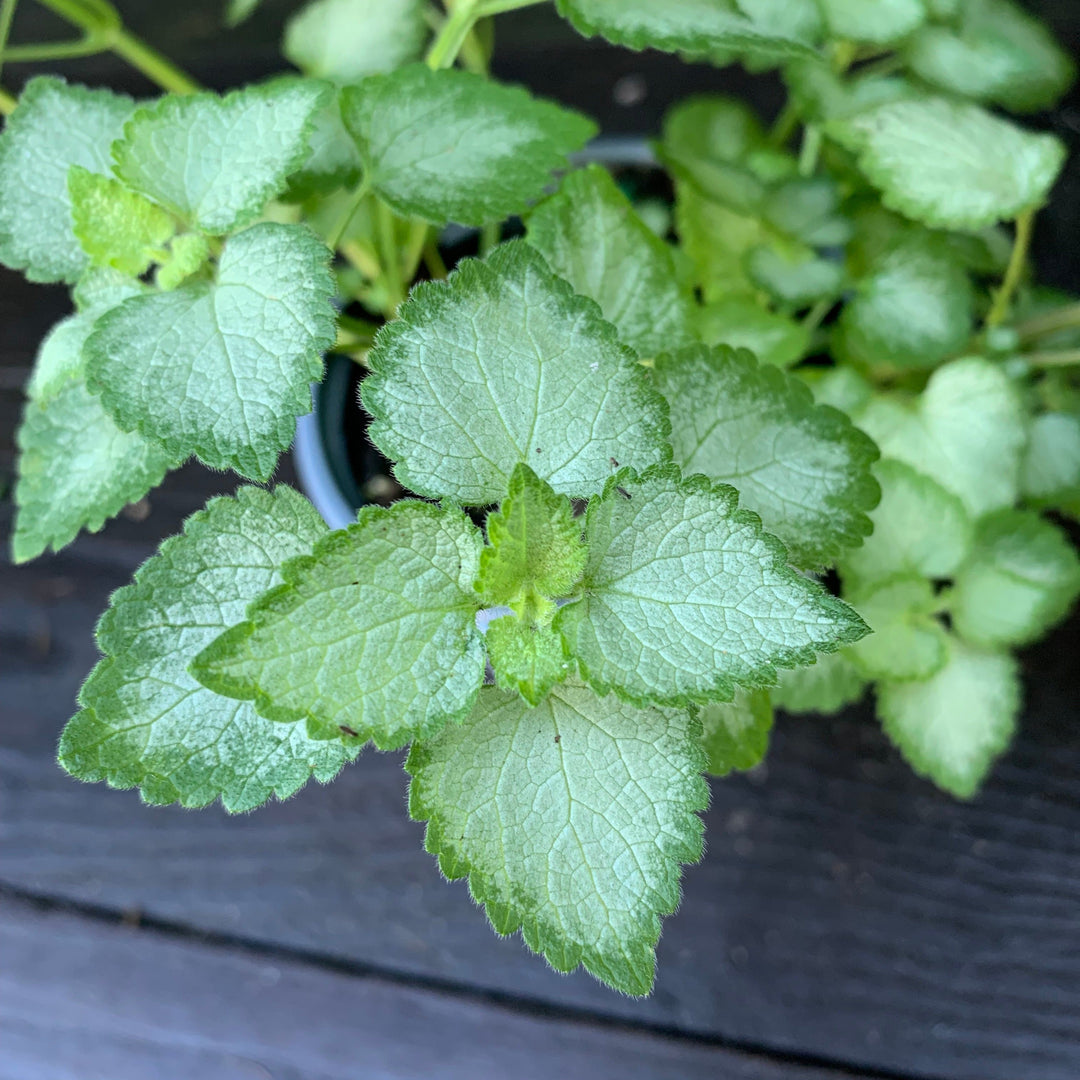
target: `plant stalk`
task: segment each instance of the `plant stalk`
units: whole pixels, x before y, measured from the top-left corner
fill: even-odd
[[[1035,209],[1027,209],[1016,218],[1016,234],[1010,260],[1000,289],[996,292],[991,309],[986,320],[986,328],[993,328],[1002,324],[1008,316],[1013,297],[1022,279],[1032,238],[1035,213]]]
[[[15,109],[17,105],[17,99],[4,89],[0,87],[0,114],[6,116],[10,115]]]
[[[1080,302],[1075,302],[1030,318],[1016,327],[1017,332],[1022,342],[1027,342],[1063,330],[1080,327]]]
[[[371,190],[371,182],[370,173],[365,173],[353,194],[346,208],[332,232],[327,238],[326,243],[331,250],[337,250],[352,220],[360,206]]]
[[[548,2],[545,0],[480,0],[476,14],[476,18],[484,18]]]
[[[447,19],[428,52],[426,62],[433,71],[452,66],[479,16],[477,12],[479,0],[460,0],[453,7]]]
[[[0,72],[6,58],[7,44],[18,0],[1,0],[0,5]]]
[[[1022,358],[1032,367],[1043,368],[1050,368],[1080,365],[1080,349],[1071,349],[1069,350],[1039,352],[1024,354]]]

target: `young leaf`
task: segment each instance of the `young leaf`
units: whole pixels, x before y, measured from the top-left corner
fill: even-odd
[[[972,104],[940,98],[889,103],[828,125],[828,132],[857,153],[861,170],[882,193],[884,205],[929,226],[972,231],[1016,216],[1021,212],[1042,204],[1059,173],[1066,154],[1064,145],[1054,136],[1027,131]]]
[[[867,683],[866,679],[851,661],[848,650],[820,656],[814,665],[780,672],[778,685],[769,692],[774,707],[792,713],[814,713],[832,715],[849,705],[857,703],[863,696]]]
[[[254,701],[258,714],[279,722],[305,721],[312,739],[373,740],[380,749],[395,749],[469,713],[483,679],[485,648],[474,618],[479,605],[472,591],[482,546],[481,534],[458,509],[444,510],[417,500],[403,500],[388,508],[365,506],[356,524],[321,539],[312,553],[282,567],[283,585],[261,596],[248,610],[248,619],[231,628],[197,655],[191,670],[204,685],[228,697]]]
[[[750,298],[730,297],[702,307],[697,313],[695,324],[700,339],[707,345],[723,345],[735,349],[746,349],[754,353],[762,362],[786,367],[802,359],[810,347],[811,333],[806,326],[786,316],[769,311]]]
[[[507,495],[498,511],[489,514],[486,524],[489,544],[481,553],[475,590],[486,604],[505,605],[533,597],[556,598],[570,591],[581,575],[586,557],[581,524],[575,521],[570,500],[557,494],[526,465],[518,464],[512,474]]]
[[[971,357],[951,362],[934,372],[922,395],[912,407],[890,398],[877,398],[856,418],[858,423],[878,444],[883,455],[904,461],[960,498],[974,519],[994,509],[1013,505],[1018,497],[1020,457],[1027,437],[1021,401],[1006,373],[986,360]]]
[[[1021,466],[1021,489],[1024,497],[1040,505],[1051,504],[1080,495],[1080,417],[1069,413],[1049,412],[1037,416],[1031,424],[1028,443]]]
[[[1004,510],[980,521],[973,553],[957,574],[951,607],[953,625],[957,633],[972,645],[991,647],[1029,644],[1064,617],[1080,593],[1080,560],[1064,531],[1030,511]]]
[[[167,212],[114,180],[76,165],[69,172],[68,185],[74,234],[95,265],[111,267],[133,278],[143,274],[154,260],[154,252],[168,243],[176,231],[176,223]]]
[[[372,73],[387,72],[418,58],[428,33],[423,0],[314,0],[293,16],[286,25],[283,49],[285,57],[308,75],[341,83],[354,83]]]
[[[926,20],[927,14],[924,0],[818,0],[832,37],[876,44],[884,44],[901,39],[912,33]]]
[[[169,248],[166,258],[161,262],[155,275],[155,283],[161,290],[168,291],[176,288],[204,265],[211,255],[207,238],[200,233],[184,233],[174,238]]]
[[[562,639],[549,627],[509,615],[491,621],[485,636],[487,651],[498,686],[502,689],[516,691],[531,706],[539,705],[555,685],[564,680],[572,668],[572,662],[565,658]]]
[[[89,383],[124,430],[137,430],[161,442],[172,454],[195,454],[212,468],[231,468],[252,479],[267,480],[272,473],[279,453],[291,444],[297,416],[311,410],[309,383],[320,376],[322,354],[335,341],[334,282],[328,268],[328,251],[309,229],[263,222],[228,239],[213,281],[194,279],[169,292],[134,297],[101,318],[86,345]]]
[[[241,487],[235,498],[217,498],[185,522],[183,534],[168,540],[138,572],[133,583],[115,593],[98,629],[98,644],[105,655],[80,692],[81,711],[67,724],[59,748],[60,764],[77,778],[121,788],[139,787],[146,803],[204,806],[219,798],[228,811],[248,811],[274,795],[286,799],[314,776],[323,783],[332,779],[351,755],[342,743],[310,741],[301,726],[283,727],[258,717],[250,705],[220,697],[202,688],[185,670],[194,653],[242,616],[248,601],[279,581],[278,564],[306,550],[326,530],[313,508],[296,492],[281,486],[273,492]]]
[[[804,567],[830,564],[844,548],[859,544],[872,531],[867,512],[876,506],[881,493],[870,469],[878,454],[874,444],[838,410],[816,404],[806,384],[771,365],[760,365],[749,353],[699,346],[658,358],[654,370],[655,383],[670,403],[674,457],[684,473],[703,473],[710,478],[737,486],[743,506],[760,516],[765,527],[785,541],[793,560]]]
[[[769,692],[765,690],[748,691],[739,689],[732,703],[709,703],[701,707],[699,715],[703,728],[703,743],[708,759],[707,771],[712,775],[724,777],[734,770],[745,771],[755,768],[765,757],[773,724],[773,711]]]
[[[269,84],[238,90],[223,97],[210,93],[165,97],[155,104],[139,109],[125,126],[123,138],[112,147],[115,174],[130,187],[163,205],[189,224],[211,234],[226,234],[258,219],[266,203],[284,188],[287,176],[301,166],[309,154],[308,138],[314,113],[327,102],[329,92],[325,84],[297,79],[280,79]]]
[[[763,531],[756,515],[739,509],[737,491],[696,476],[681,481],[674,465],[649,470],[639,478],[628,469],[612,479],[601,499],[591,500],[585,522],[589,551],[581,599],[560,609],[553,626],[562,633],[586,680],[602,695],[613,690],[629,702],[671,704],[732,699],[736,686],[761,687],[776,682],[776,668],[812,663],[816,652],[829,652],[864,635],[866,627],[854,611],[787,566],[785,550],[774,537]]]
[[[342,93],[344,123],[355,139],[370,181],[379,195],[401,215],[419,217],[439,225],[451,221],[474,225],[497,221],[520,211],[542,194],[554,170],[566,167],[568,154],[581,148],[596,132],[593,123],[581,115],[533,97],[523,89],[496,83],[478,75],[455,69],[433,71],[423,64],[413,64],[386,75],[373,75]]]
[[[947,663],[933,678],[922,682],[888,683],[878,686],[878,713],[886,733],[913,769],[960,799],[973,797],[996,758],[1008,747],[1015,730],[1020,703],[1020,687],[1016,663],[1009,654],[979,651],[952,639]]]
[[[768,9],[777,5],[758,2],[749,4],[728,0],[623,0],[556,0],[557,9],[585,36],[601,35],[612,43],[637,50],[652,48],[679,53],[690,59],[711,59],[718,63],[729,63],[733,51],[761,57],[779,58],[813,54],[813,41],[805,36],[807,4],[788,4],[787,19],[768,19]],[[791,10],[799,11],[805,18],[794,20],[790,19]],[[764,9],[756,20],[753,16],[758,8]]]
[[[467,506],[497,502],[507,490],[514,467],[524,461],[558,492],[578,498],[599,492],[619,462],[641,468],[670,459],[668,410],[631,351],[618,343],[616,329],[602,319],[595,302],[575,295],[568,284],[553,275],[541,256],[525,242],[503,244],[486,261],[464,260],[444,283],[422,283],[379,334],[368,360],[371,372],[362,385],[362,403],[374,418],[368,436],[395,465],[395,474],[404,487],[429,497],[450,497]]]
[[[939,362],[963,349],[972,334],[975,295],[969,276],[957,259],[943,246],[924,236],[914,236],[895,245],[874,261],[844,307],[833,339],[837,356],[865,367],[923,368],[936,366]]]
[[[70,166],[78,165],[97,173],[108,172],[110,147],[135,105],[130,98],[106,91],[66,85],[60,78],[46,76],[31,78],[21,96],[17,110],[6,120],[0,143],[0,263],[24,271],[29,280],[44,282],[75,282],[89,262],[72,229],[71,206],[67,183]]]
[[[1061,48],[1044,25],[1010,0],[967,0],[959,26],[933,25],[922,28],[907,45],[903,55],[914,73],[927,82],[946,91],[1023,112],[1035,111],[1053,106],[1074,80],[1077,69],[1070,55]]]
[[[787,249],[772,245],[761,245],[748,252],[745,262],[747,274],[752,282],[772,295],[776,300],[796,308],[803,308],[817,301],[836,297],[843,290],[845,277],[843,264],[832,259],[819,258],[806,248],[798,247]]]
[[[971,550],[973,535],[971,520],[961,500],[934,481],[903,462],[887,459],[876,464],[874,472],[882,491],[881,503],[870,515],[874,530],[862,546],[845,553],[840,562],[840,570],[846,582],[877,583],[902,575],[920,576],[931,580],[951,578]]]
[[[679,864],[700,859],[703,827],[696,813],[707,806],[699,725],[684,711],[634,708],[613,698],[599,698],[583,685],[566,684],[556,687],[542,704],[531,710],[518,698],[486,687],[470,718],[412,746],[406,767],[411,776],[408,807],[414,819],[428,821],[425,848],[438,857],[440,870],[451,880],[468,876],[471,894],[484,906],[494,929],[503,936],[521,929],[526,944],[562,972],[582,965],[596,977],[624,993],[642,995],[652,989],[660,916],[674,912],[679,900]]]
[[[919,577],[899,577],[874,587],[868,591],[848,597],[873,632],[849,648],[848,655],[855,666],[865,677],[896,682],[927,679],[943,667],[948,659],[948,639],[943,626],[931,614],[937,603],[931,582]]]
[[[644,357],[692,343],[691,323],[694,309],[691,296],[678,279],[672,249],[643,223],[608,173],[598,165],[566,176],[558,194],[542,202],[529,218],[528,241],[542,253],[554,271],[569,282],[577,292],[598,302],[606,320],[616,325],[622,341]]]

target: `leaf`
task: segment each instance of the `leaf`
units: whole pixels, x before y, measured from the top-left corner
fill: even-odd
[[[1080,416],[1058,412],[1050,412],[1036,416],[1031,425],[1028,444],[1021,467],[1021,489],[1024,497],[1039,504],[1051,504],[1080,495]]]
[[[516,465],[524,461],[559,493],[582,498],[600,491],[619,463],[643,468],[669,459],[667,408],[631,352],[618,343],[615,328],[601,319],[599,309],[551,273],[540,254],[521,241],[501,245],[486,261],[464,260],[444,283],[421,283],[379,334],[362,388],[363,405],[374,418],[368,436],[395,465],[395,474],[404,487],[428,497],[450,497],[465,505],[489,505],[504,496]]]
[[[746,349],[754,353],[762,362],[786,367],[803,358],[810,348],[811,333],[807,327],[794,320],[761,307],[756,301],[740,296],[716,301],[700,309],[697,314],[696,325],[699,336],[706,345],[724,345],[734,349]]]
[[[703,473],[712,480],[728,482],[738,488],[742,505],[760,516],[765,527],[783,540],[796,564],[815,567],[830,564],[843,549],[860,544],[872,529],[867,513],[876,505],[881,494],[870,469],[878,455],[873,443],[838,410],[815,404],[811,391],[798,379],[771,365],[760,365],[749,353],[700,346],[658,358],[654,370],[656,385],[669,401],[675,461],[685,473]]]
[[[1014,386],[1000,368],[981,358],[968,357],[948,363],[933,374],[919,399],[910,406],[890,398],[877,397],[855,420],[876,441],[884,456],[902,460],[960,498],[974,519],[995,509],[1013,505],[1018,497],[1020,459],[1026,437],[1022,406]]]
[[[514,605],[520,601],[532,602],[534,598],[555,598],[569,592],[579,579],[584,568],[586,553],[582,540],[582,526],[574,519],[572,505],[567,497],[558,495],[526,465],[518,464],[511,477],[507,495],[498,511],[489,514],[486,524],[489,545],[481,553],[475,590],[487,605]]]
[[[814,713],[832,715],[849,705],[857,703],[863,696],[868,681],[853,664],[848,649],[836,653],[819,656],[815,665],[779,672],[779,685],[769,692],[774,708],[793,713]]]
[[[931,582],[919,577],[899,577],[846,597],[854,605],[873,632],[849,648],[848,655],[855,666],[865,677],[896,682],[927,679],[941,669],[948,660],[948,639],[943,626],[932,614],[938,603]]]
[[[866,176],[881,192],[885,206],[932,227],[973,230],[1016,217],[1020,212],[1043,204],[1065,160],[1065,147],[1057,137],[1027,131],[974,105],[940,98],[918,101],[899,101],[879,106],[848,119],[830,122],[827,131],[858,154],[859,165]]]
[[[907,45],[903,55],[916,75],[944,91],[1000,105],[1018,112],[1038,111],[1054,105],[1075,80],[1076,66],[1069,54],[1059,46],[1046,27],[1009,0],[966,0],[960,26],[935,25],[923,27]]]
[[[413,819],[428,821],[425,844],[450,880],[468,876],[471,895],[484,905],[494,930],[503,936],[521,929],[526,944],[562,972],[581,965],[607,984],[628,994],[645,995],[652,987],[661,916],[674,912],[679,900],[679,864],[701,858],[703,827],[696,813],[707,806],[699,725],[683,711],[635,708],[612,698],[601,699],[583,685],[563,684],[532,711],[518,698],[486,687],[469,719],[413,746],[405,767],[412,776],[408,803]]]
[[[830,66],[816,59],[796,60],[786,64],[782,73],[792,101],[806,118],[817,121],[841,120],[893,101],[924,98],[925,92],[903,77],[867,74],[844,78]]]
[[[224,21],[227,28],[234,28],[247,20],[263,0],[228,0],[226,8]]]
[[[315,196],[326,196],[344,187],[355,187],[361,177],[362,165],[356,143],[345,127],[341,112],[341,92],[335,89],[329,102],[314,113],[309,141],[310,153],[300,168],[289,176],[287,189],[280,198],[293,202],[303,202]],[[307,223],[313,225],[314,214],[310,213],[306,216]],[[336,216],[340,217],[342,209],[336,207]]]
[[[317,82],[289,78],[232,92],[224,97],[211,93],[164,97],[155,104],[139,109],[124,127],[123,138],[113,146],[114,172],[128,186],[166,207],[187,223],[211,234],[225,234],[256,221],[267,202],[284,189],[287,176],[301,166],[309,154],[308,142],[313,116],[327,101],[328,87]]]
[[[51,75],[30,79],[20,98],[18,108],[6,120],[0,144],[0,263],[25,272],[28,280],[42,282],[75,282],[89,262],[73,232],[67,180],[70,167],[75,164],[99,174],[109,171],[109,149],[135,105],[129,97],[69,84]]]
[[[472,73],[454,69],[433,71],[423,64],[413,64],[389,74],[373,75],[342,93],[344,123],[356,141],[369,178],[378,194],[400,215],[418,217],[439,225],[450,221],[479,226],[523,211],[528,203],[542,195],[553,171],[567,166],[567,154],[580,149],[596,130],[592,122],[579,114],[531,96],[521,88],[499,84]]]
[[[724,485],[714,485],[700,475],[681,481],[674,465],[649,470],[639,478],[627,469],[611,480],[602,498],[591,500],[585,522],[589,553],[580,600],[561,608],[554,622],[588,682],[602,695],[612,690],[630,702],[670,704],[732,699],[737,684],[751,689],[776,682],[776,668],[811,663],[816,652],[829,652],[862,636],[867,630],[854,611],[787,566],[784,548],[761,528],[758,516],[737,508],[737,492]]]
[[[765,289],[776,299],[795,308],[803,308],[818,301],[836,296],[843,290],[845,277],[843,265],[835,260],[816,257],[806,249],[784,250],[774,246],[760,246],[751,250],[746,256],[746,270],[751,281],[759,287]]]
[[[852,224],[840,211],[840,192],[835,182],[825,177],[797,177],[777,184],[769,193],[763,204],[762,213],[767,222],[786,236],[812,247],[835,247],[844,245],[852,236]]]
[[[962,501],[929,477],[900,461],[885,459],[876,464],[874,472],[882,491],[881,503],[870,515],[874,531],[860,547],[845,553],[840,562],[840,571],[845,580],[870,584],[903,575],[921,576],[930,580],[951,578],[971,550],[973,539],[971,520]]]
[[[204,806],[219,798],[229,812],[248,811],[274,795],[283,799],[297,792],[313,774],[320,782],[330,781],[352,754],[340,743],[313,742],[300,726],[284,727],[259,718],[250,705],[220,697],[202,688],[185,670],[194,653],[242,616],[247,602],[280,580],[278,565],[308,548],[326,530],[313,508],[294,491],[280,486],[273,493],[245,486],[232,498],[216,498],[186,521],[182,535],[169,539],[137,573],[134,582],[115,593],[98,629],[98,643],[104,655],[80,693],[81,711],[67,724],[59,747],[60,764],[76,777],[120,788],[139,787],[146,803]]]
[[[388,508],[364,506],[357,523],[321,539],[312,553],[282,566],[283,585],[262,595],[248,610],[248,617],[205,648],[195,659],[192,670],[202,684],[225,696],[254,701],[259,714],[277,722],[305,721],[311,738],[362,742],[372,738],[379,749],[392,749],[436,732],[445,723],[461,720],[471,709],[484,674],[484,648],[474,617],[479,605],[472,591],[482,545],[480,533],[458,509],[444,510],[417,500],[403,500]]]
[[[959,261],[942,246],[919,236],[898,243],[873,262],[842,311],[834,338],[834,349],[840,358],[864,366],[906,369],[931,367],[962,350],[972,336],[975,296],[969,276]]]
[[[216,281],[192,279],[172,291],[135,297],[101,317],[86,345],[89,384],[121,426],[159,440],[172,454],[195,454],[211,468],[232,468],[247,477],[266,481],[273,472],[279,453],[293,441],[296,417],[311,410],[309,383],[321,375],[323,354],[335,341],[334,284],[328,268],[329,251],[304,227],[262,223],[229,238],[218,263]]]
[[[541,625],[512,616],[505,616],[491,621],[485,636],[488,655],[498,686],[502,689],[516,691],[530,707],[539,705],[555,685],[563,681],[572,669],[572,662],[565,657],[561,638],[547,625]]]
[[[373,73],[390,71],[419,57],[428,34],[422,0],[314,0],[293,16],[286,25],[283,52],[288,60],[310,76],[330,79],[340,83],[354,83]]]
[[[74,232],[84,250],[97,265],[110,267],[135,278],[143,274],[155,259],[155,251],[168,243],[176,231],[176,224],[168,213],[113,179],[91,172],[77,165],[69,171],[68,184]]]
[[[927,12],[923,0],[818,0],[832,37],[877,44],[896,41],[912,33],[926,20]]]
[[[979,651],[952,639],[948,663],[932,678],[924,682],[888,683],[878,686],[878,713],[886,733],[912,768],[958,798],[971,798],[982,783],[995,759],[1008,747],[1015,731],[1021,696],[1016,663],[1008,654]]]
[[[605,170],[595,164],[582,171],[571,173],[563,180],[559,193],[541,203],[529,218],[528,241],[542,253],[554,272],[568,281],[575,291],[598,302],[605,318],[617,327],[621,340],[644,358],[691,343],[692,298],[679,281],[672,249],[647,227]]]
[[[765,690],[746,691],[739,689],[732,703],[710,703],[702,706],[699,716],[704,729],[703,742],[708,758],[707,771],[712,775],[724,777],[734,770],[747,771],[754,768],[763,761],[768,749],[769,737],[773,724],[773,711],[769,693]]]
[[[155,283],[161,290],[168,291],[174,289],[199,270],[210,257],[211,252],[206,238],[201,233],[185,233],[176,237],[171,243],[167,257],[160,265],[155,275]]]
[[[731,0],[664,0],[663,4],[650,0],[556,0],[556,8],[585,36],[602,36],[612,43],[636,50],[652,48],[679,53],[690,59],[711,59],[719,63],[729,63],[731,51],[778,58],[813,54],[812,43],[797,34],[806,28],[798,23],[763,17],[757,22],[752,16],[756,8],[768,9],[771,5],[759,3],[742,4]]]
[[[957,574],[951,608],[954,630],[971,645],[987,647],[1028,644],[1036,640],[1067,614],[1080,592],[1080,559],[1064,531],[1030,511],[1003,510],[980,521],[973,553]]]

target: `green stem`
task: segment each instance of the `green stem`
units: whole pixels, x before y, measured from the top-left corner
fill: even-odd
[[[93,35],[87,35],[76,40],[14,46],[4,50],[0,57],[0,62],[19,62],[28,63],[82,57],[106,51],[109,47],[108,43],[100,37]]]
[[[370,174],[366,172],[349,201],[346,208],[332,232],[327,238],[326,243],[331,250],[337,250],[352,220],[360,206],[371,190],[371,181]]]
[[[778,116],[769,133],[769,140],[775,147],[782,147],[788,143],[798,126],[800,118],[800,110],[793,99],[789,99]]]
[[[836,302],[834,298],[823,298],[812,307],[802,321],[802,327],[810,333],[816,331],[834,306]]]
[[[10,31],[18,0],[3,0],[0,4],[0,70],[2,70],[2,65],[5,58],[5,52]]]
[[[1027,342],[1063,330],[1080,327],[1080,302],[1076,302],[1055,309],[1028,319],[1015,328],[1022,342]]]
[[[11,114],[15,109],[17,105],[17,99],[1,87],[0,89],[0,114],[7,116]]]
[[[498,223],[490,223],[482,227],[480,235],[479,249],[479,253],[482,258],[486,257],[499,243],[501,238],[501,225]]]
[[[427,242],[431,227],[425,222],[412,222],[409,237],[403,253],[403,280],[411,282],[414,278],[423,256],[424,248]]]
[[[383,270],[383,275],[389,299],[386,313],[388,318],[392,318],[397,308],[405,298],[399,249],[395,232],[395,219],[392,209],[380,200],[377,205],[378,242]]]
[[[998,327],[1007,318],[1012,300],[1023,276],[1032,237],[1035,212],[1034,208],[1021,212],[1016,221],[1016,234],[1010,260],[1000,289],[996,292],[991,309],[986,320],[986,328]]]
[[[809,177],[813,175],[816,169],[822,146],[823,138],[821,128],[814,124],[809,124],[805,128],[798,166],[799,175],[803,177]]]
[[[1040,352],[1024,354],[1023,358],[1031,367],[1044,368],[1049,368],[1080,365],[1080,349],[1072,349],[1052,352]]]
[[[476,11],[479,0],[460,0],[453,7],[449,16],[428,52],[426,62],[433,71],[453,65],[478,16]]]
[[[423,253],[423,260],[432,278],[436,280],[444,280],[448,274],[447,268],[437,245],[436,239],[433,234],[429,234]]]
[[[548,0],[480,0],[476,13],[477,18],[488,17],[524,8],[546,2]]]

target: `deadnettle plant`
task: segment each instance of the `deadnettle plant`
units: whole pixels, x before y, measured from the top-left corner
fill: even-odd
[[[102,0],[40,0],[159,83],[165,94],[149,102],[36,76],[16,100],[0,91],[0,260],[34,280],[71,285],[74,310],[42,342],[20,431],[14,557],[22,562],[96,529],[191,457],[254,482],[196,512],[113,598],[97,629],[101,654],[60,741],[60,764],[76,777],[139,790],[145,802],[246,810],[334,776],[366,747],[408,749],[409,807],[447,878],[465,878],[498,934],[518,932],[559,971],[583,967],[624,993],[649,992],[661,917],[677,907],[681,865],[700,858],[707,781],[762,761],[774,712],[832,712],[874,690],[883,728],[914,768],[956,796],[970,797],[1013,735],[1021,698],[1013,647],[1032,642],[1066,614],[1080,588],[1080,563],[1060,519],[1080,513],[1080,306],[1032,283],[1026,263],[1033,221],[1064,163],[1063,145],[999,115],[1047,107],[1071,84],[1073,65],[1044,29],[1009,0],[563,0],[554,5],[583,35],[781,74],[791,97],[771,131],[740,101],[697,96],[672,110],[654,147],[673,199],[636,201],[620,173],[569,161],[597,132],[584,116],[488,78],[492,17],[538,0],[448,0],[432,33],[422,0],[313,0],[288,22],[284,53],[300,71],[222,95],[206,92],[123,28]],[[359,405],[407,498],[361,509],[354,525],[330,532],[305,497],[270,480],[333,350],[366,367]],[[478,229],[480,253],[447,271],[438,239],[448,222]],[[524,217],[524,236],[499,242],[512,217]],[[240,22],[256,4],[234,0],[228,17]]]

